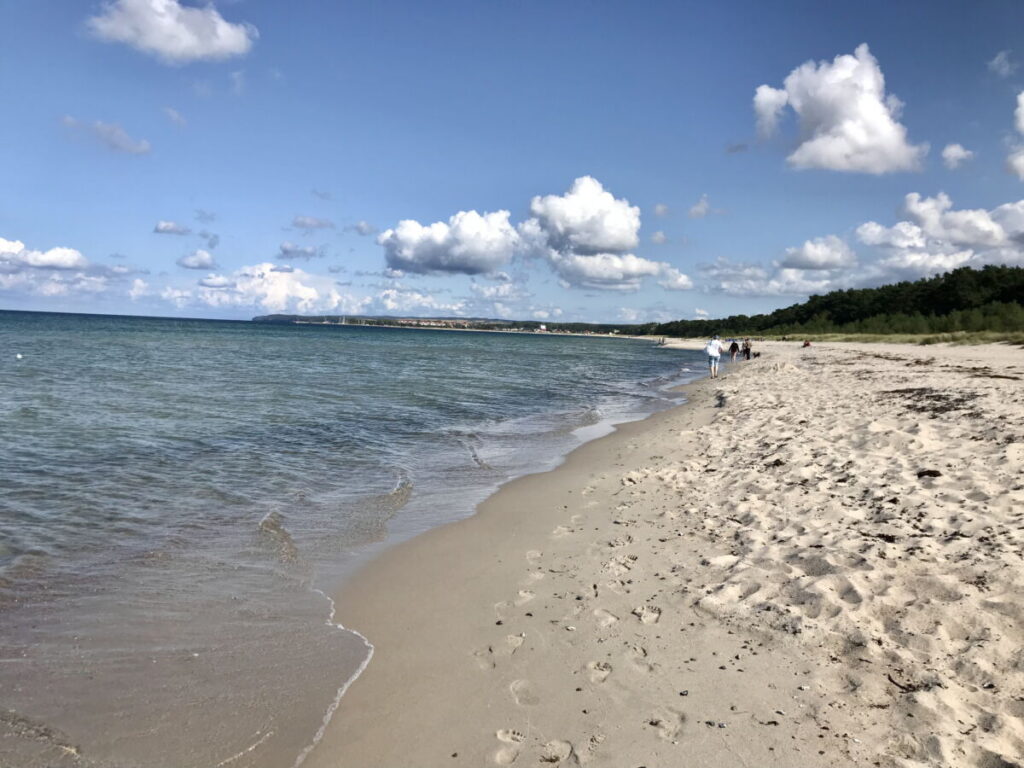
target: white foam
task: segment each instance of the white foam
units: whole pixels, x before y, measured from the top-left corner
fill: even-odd
[[[334,621],[336,610],[335,601],[320,589],[315,588],[311,590],[324,597],[330,603],[330,611],[326,623],[330,626],[357,636],[362,640],[368,651],[367,656],[353,674],[344,683],[338,690],[334,699],[326,711],[321,725],[310,743],[300,753],[293,764],[293,768],[298,768],[318,744],[324,735],[331,720],[343,697],[352,683],[359,677],[369,664],[373,656],[375,648],[365,636],[353,629],[348,629],[338,622]]]

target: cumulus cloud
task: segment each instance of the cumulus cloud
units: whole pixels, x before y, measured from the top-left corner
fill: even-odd
[[[558,251],[582,255],[589,255],[627,251],[637,246],[640,223],[640,210],[623,199],[617,199],[591,176],[577,178],[566,195],[537,196],[531,201],[530,212],[545,235],[548,246]]]
[[[186,119],[175,109],[168,106],[162,107],[162,111],[171,122],[180,127],[185,127],[187,123]]]
[[[199,7],[184,6],[177,0],[109,0],[103,4],[100,14],[86,20],[87,28],[101,41],[123,43],[170,64],[181,64],[202,60],[214,60],[243,55],[249,51],[258,36],[256,28],[248,23],[231,23],[224,19],[212,3]]]
[[[283,258],[290,260],[299,259],[310,259],[319,257],[323,255],[321,251],[312,246],[303,246],[287,241],[283,241],[279,246],[279,255]]]
[[[201,249],[197,249],[193,253],[181,256],[175,262],[180,266],[189,269],[215,269],[217,266],[213,257],[209,252]]]
[[[709,312],[707,310],[700,308],[695,308],[694,313],[697,318],[706,318],[709,316]]]
[[[148,154],[152,148],[150,142],[144,139],[133,139],[118,123],[108,123],[98,120],[91,123],[85,123],[71,116],[64,116],[61,121],[67,128],[75,132],[87,134],[104,145],[110,150],[127,154],[138,155]]]
[[[135,278],[132,283],[128,293],[129,296],[132,301],[136,301],[144,296],[149,295],[150,291],[149,284],[144,280],[140,278]]]
[[[783,89],[777,89],[764,84],[756,87],[753,104],[756,117],[758,134],[763,137],[769,137],[775,133],[780,117],[788,102],[789,97],[787,91]]]
[[[852,249],[840,238],[834,235],[830,235],[805,241],[801,246],[786,249],[785,256],[780,263],[780,267],[806,270],[824,270],[843,269],[853,266],[856,262],[856,256]]]
[[[212,273],[196,282],[199,286],[208,288],[217,289],[227,288],[233,285],[229,279],[221,275]]]
[[[307,233],[321,229],[334,228],[334,224],[332,220],[308,216],[297,215],[293,219],[292,226]]]
[[[0,237],[0,270],[9,273],[19,271],[24,267],[43,269],[67,270],[80,269],[86,268],[90,264],[79,251],[66,247],[56,247],[43,251],[26,248],[23,242],[15,240],[10,240]]]
[[[886,94],[883,73],[865,43],[857,47],[853,55],[839,55],[831,62],[806,62],[787,75],[781,90],[764,84],[755,90],[754,108],[761,136],[770,136],[777,130],[779,119],[786,106],[792,108],[800,122],[801,142],[788,159],[788,163],[799,170],[812,168],[877,174],[919,170],[928,149],[928,144],[913,145],[908,142],[905,127],[898,121],[903,105],[895,96]]]
[[[963,266],[979,267],[988,264],[1024,264],[1024,201],[1001,205],[990,211],[982,209],[955,209],[950,198],[942,193],[932,197],[924,197],[916,192],[905,197],[904,214],[907,218],[891,227],[885,227],[875,222],[866,222],[857,228],[856,233],[861,242],[878,248],[883,256],[868,267],[859,280],[877,284],[895,279],[914,279],[930,276]]]
[[[859,240],[866,245],[873,246],[891,247],[905,249],[923,248],[925,244],[924,234],[920,227],[908,221],[901,221],[891,227],[885,227],[873,221],[862,223],[857,229],[856,233]]]
[[[639,257],[630,252],[639,243],[640,210],[624,199],[617,199],[592,177],[579,177],[564,195],[534,196],[530,206],[532,217],[518,227],[526,249],[543,256],[566,286],[604,290],[636,291],[645,278],[656,278],[662,287],[671,290],[680,290],[690,287],[688,278],[669,264]]]
[[[1005,78],[1010,76],[1017,69],[1017,64],[1011,60],[1009,49],[997,53],[987,64],[988,69],[999,76]]]
[[[664,232],[660,230],[655,232],[651,236],[651,240],[654,244],[659,245],[666,243],[668,238]]]
[[[287,271],[281,270],[272,261],[255,265],[243,267],[228,275],[211,275],[200,282],[195,298],[196,302],[207,306],[248,308],[273,313],[290,313],[309,314],[331,312],[353,314],[365,311],[371,300],[367,298],[356,298],[339,292],[334,280],[330,277],[315,275],[294,267]]]
[[[520,243],[520,236],[509,222],[509,211],[501,211],[481,214],[473,210],[457,212],[447,222],[438,222],[425,226],[414,220],[402,220],[395,228],[386,230],[377,237],[377,243],[384,247],[387,264],[392,268],[420,274],[459,273],[474,275],[494,272],[510,261]]]
[[[654,211],[655,215],[661,217],[666,216],[669,212],[669,208],[667,204],[661,203],[657,203],[654,207]]]
[[[974,152],[966,149],[961,145],[957,143],[953,143],[945,146],[942,151],[942,158],[946,167],[950,169],[956,169],[963,163],[974,158]]]
[[[806,270],[797,268],[781,267],[772,272],[760,265],[734,262],[721,258],[712,264],[703,266],[701,270],[708,280],[707,287],[710,291],[739,296],[799,296],[825,292],[832,289],[833,279],[830,273],[817,270]]]
[[[499,269],[516,257],[544,259],[566,286],[628,291],[637,290],[644,278],[656,278],[671,291],[681,289],[690,279],[668,264],[641,258],[630,252],[639,244],[640,211],[626,200],[616,198],[593,177],[578,177],[564,195],[535,196],[530,203],[531,217],[514,228],[510,223],[508,210],[482,214],[475,211],[460,211],[447,221],[425,226],[414,220],[406,220],[382,233],[376,240],[384,249],[389,267],[419,274],[461,273],[472,275],[496,275]]]
[[[174,221],[160,220],[154,225],[153,232],[159,234],[178,235],[180,236],[190,234],[191,230],[187,227]]]

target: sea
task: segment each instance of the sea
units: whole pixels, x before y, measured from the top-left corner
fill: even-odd
[[[347,687],[372,660],[372,641],[336,614],[329,595],[368,558],[425,530],[465,517],[500,485],[517,476],[553,469],[579,444],[682,401],[675,387],[704,374],[700,354],[640,340],[525,333],[462,332],[339,325],[305,325],[0,311],[0,765],[25,767],[220,768],[300,766],[315,747]]]

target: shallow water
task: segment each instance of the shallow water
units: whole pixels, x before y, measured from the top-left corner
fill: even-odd
[[[553,467],[571,448],[608,430],[610,424],[642,417],[674,402],[668,386],[698,376],[699,354],[659,348],[648,342],[615,339],[243,323],[0,312],[0,738],[0,765],[277,766],[283,754],[301,759],[342,687],[368,658],[363,637],[334,625],[324,593],[374,551],[428,528],[468,515],[479,501],[510,477]]]

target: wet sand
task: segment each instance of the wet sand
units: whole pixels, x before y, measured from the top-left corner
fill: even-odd
[[[368,636],[377,649],[373,661],[349,691],[307,766],[399,765],[790,766],[966,766],[992,768],[1019,765],[1024,740],[1024,350],[1004,345],[949,347],[831,344],[802,350],[795,344],[760,344],[761,359],[729,366],[719,380],[691,384],[688,404],[632,424],[575,451],[559,469],[509,483],[467,520],[437,529],[390,551],[367,567],[337,596],[340,620]]]

